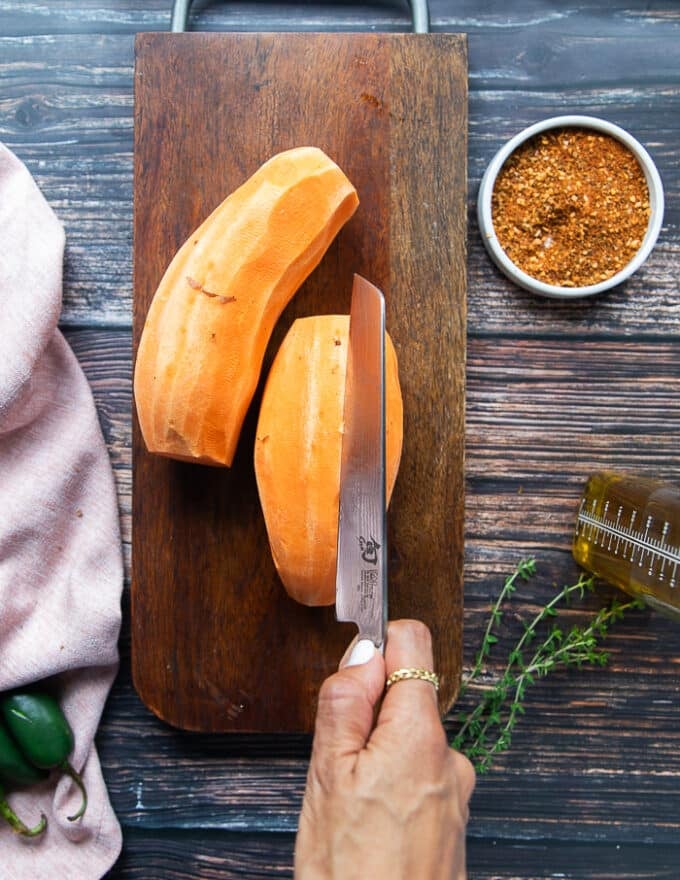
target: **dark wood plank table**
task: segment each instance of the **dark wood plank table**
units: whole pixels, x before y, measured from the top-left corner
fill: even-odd
[[[523,0],[511,4],[481,0],[431,0],[432,29],[469,34],[469,249],[464,667],[470,668],[492,598],[519,558],[535,555],[540,573],[518,593],[519,608],[536,608],[578,573],[569,551],[576,502],[586,475],[604,465],[680,482],[680,170],[680,8],[673,2],[582,0],[577,4]],[[471,878],[678,879],[680,869],[680,626],[644,611],[619,623],[609,638],[610,664],[604,669],[559,673],[535,685],[509,751],[477,784],[469,829],[469,865]],[[63,328],[92,384],[117,478],[128,568],[130,533],[133,36],[138,31],[168,29],[170,0],[53,0],[49,3],[0,1],[0,139],[24,160],[67,229]],[[125,597],[120,669],[97,739],[110,794],[124,831],[124,851],[110,879],[290,877],[294,836],[309,752],[308,738],[180,734],[145,710],[130,684],[129,603]],[[564,111],[600,115],[626,127],[648,147],[658,164],[666,188],[666,216],[658,245],[644,268],[621,288],[591,301],[560,303],[539,299],[513,288],[491,265],[480,242],[474,210],[482,169],[502,142],[526,124]],[[407,30],[407,6],[331,4],[197,4],[201,28],[213,30]],[[605,601],[601,594],[586,601],[591,612]]]

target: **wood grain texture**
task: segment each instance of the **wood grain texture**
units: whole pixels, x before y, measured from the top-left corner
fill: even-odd
[[[607,465],[613,452],[618,467],[677,479],[675,431],[680,417],[680,343],[676,340],[630,344],[622,365],[618,342],[585,343],[576,361],[571,339],[484,339],[469,342],[467,381],[467,495],[465,557],[465,669],[469,669],[501,577],[521,555],[536,554],[540,574],[517,592],[516,611],[525,615],[549,601],[556,586],[578,576],[569,549],[581,480],[590,469]],[[590,843],[603,871],[617,844],[639,845],[649,868],[648,839],[671,849],[680,831],[677,814],[680,768],[677,725],[680,685],[677,675],[678,627],[654,614],[643,612],[615,628],[609,640],[610,664],[605,670],[561,674],[538,684],[529,695],[527,713],[518,726],[512,750],[498,761],[497,769],[477,782],[470,831],[476,841],[494,840],[498,859],[489,863],[498,871],[503,857],[511,861],[524,850],[543,852],[543,840],[578,842],[585,866]],[[187,826],[213,833],[256,828],[276,835],[295,831],[309,754],[309,737],[179,734],[142,709],[130,681],[129,607],[126,602],[121,671],[98,740],[113,802],[126,828],[156,833]],[[70,330],[67,335],[92,384],[119,482],[126,547],[130,538],[130,460],[123,441],[129,429],[129,337],[126,331]],[[595,611],[613,592],[606,589],[570,613],[574,621]],[[484,681],[495,682],[510,641],[502,638]],[[456,710],[469,704],[461,703],[448,716],[446,728],[454,734]],[[152,843],[141,860],[153,865]],[[648,393],[659,400],[652,410],[646,404]],[[566,416],[578,402],[580,416]],[[570,466],[555,465],[567,456]]]
[[[470,64],[468,319],[464,667],[469,670],[494,595],[516,559],[535,552],[540,572],[519,596],[518,612],[531,611],[577,573],[569,549],[573,505],[587,469],[607,463],[680,482],[677,439],[680,318],[680,7],[674,2],[587,0],[568,5],[550,0],[430,0],[434,30],[467,32]],[[678,627],[656,615],[644,613],[611,632],[612,663],[606,669],[550,677],[533,688],[511,749],[477,785],[467,834],[470,880],[542,880],[558,874],[570,880],[677,880],[680,861],[680,696]],[[0,0],[0,138],[24,160],[67,228],[63,326],[90,380],[116,471],[128,573],[131,527],[130,331],[132,316],[133,41],[135,32],[168,28],[170,0]],[[169,729],[145,709],[131,686],[129,596],[126,590],[119,673],[100,728],[98,744],[106,781],[124,832],[124,853],[106,880],[192,880],[196,878],[291,877],[293,836],[309,751],[309,736],[189,735]],[[603,116],[627,128],[648,147],[659,167],[666,191],[666,218],[658,245],[642,270],[615,292],[585,303],[549,303],[517,290],[493,268],[478,237],[474,203],[481,174],[500,144],[522,127],[551,114],[574,111]],[[406,30],[407,4],[197,2],[191,26],[211,30]],[[499,671],[500,654],[489,670],[489,682]],[[453,731],[455,708],[446,724]]]
[[[430,4],[434,29],[467,30],[471,71],[469,178],[470,195],[468,277],[470,333],[551,332],[556,320],[579,335],[667,335],[680,333],[680,312],[677,308],[680,211],[675,119],[680,115],[680,12],[677,7],[651,10],[643,2],[615,5],[592,2],[559,9],[548,2],[513,4],[500,15],[495,0],[468,0],[458,6],[442,0]],[[65,223],[67,234],[67,272],[63,319],[67,325],[100,324],[130,326],[132,309],[132,79],[134,30],[163,30],[169,21],[168,1],[103,3],[55,2],[48,7],[30,2],[0,4],[0,34],[6,34],[0,55],[0,140],[18,152]],[[479,237],[474,211],[477,188],[484,169],[500,145],[523,127],[544,117],[570,111],[602,116],[628,129],[648,148],[659,167],[667,197],[665,221],[658,244],[645,266],[621,287],[592,304],[543,302],[515,287],[490,264]],[[196,5],[196,23],[205,28],[277,30],[294,20],[294,28],[403,27],[406,11],[390,4],[364,9],[318,4],[297,8],[216,3]]]
[[[259,880],[263,878],[292,878],[293,835],[278,835],[274,838],[265,835],[216,833],[199,835],[188,830],[169,842],[157,833],[140,833],[133,830],[128,834],[126,851],[118,866],[116,876],[128,880],[187,880],[192,877],[207,880]],[[515,880],[519,877],[555,877],[561,880],[619,880],[623,877],[633,880],[677,880],[677,867],[680,848],[672,845],[615,845],[604,843],[565,845],[547,840],[531,842],[518,840],[506,843],[470,838],[467,845],[468,880]]]
[[[390,614],[425,620],[432,632],[442,711],[447,711],[457,693],[461,662],[465,325],[466,59],[464,41],[454,35],[417,38],[411,35],[157,35],[137,38],[135,177],[135,288],[133,345],[139,338],[148,306],[167,263],[186,237],[216,205],[273,154],[301,143],[319,146],[338,162],[359,191],[361,206],[286,311],[275,330],[263,372],[293,319],[304,314],[348,312],[352,273],[356,271],[378,284],[386,295],[387,325],[399,356],[406,442],[390,512]],[[307,609],[287,598],[271,561],[251,463],[256,402],[247,419],[232,469],[215,471],[147,455],[133,420],[132,662],[134,682],[144,702],[169,723],[190,730],[311,731],[318,689],[342,655],[353,628],[336,624],[332,609]],[[274,670],[263,663],[262,644],[277,658]],[[450,123],[442,124],[443,110],[450,112]]]
[[[677,459],[677,427],[680,422],[680,338],[626,342],[624,352],[620,340],[582,341],[537,337],[531,338],[472,338],[468,340],[466,386],[466,583],[470,589],[487,573],[506,555],[509,547],[516,547],[516,554],[568,549],[572,521],[580,489],[591,471],[607,467],[634,471],[672,481],[680,480],[680,464]],[[126,329],[69,328],[65,331],[91,383],[117,479],[125,549],[129,552],[131,537],[131,338]],[[556,467],[567,456],[569,465]]]

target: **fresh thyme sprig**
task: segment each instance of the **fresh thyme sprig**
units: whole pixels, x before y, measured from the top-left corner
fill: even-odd
[[[492,644],[497,643],[497,637],[491,633],[494,628],[500,625],[502,617],[502,605],[515,591],[517,578],[528,580],[537,571],[534,558],[529,559],[520,561],[512,574],[505,579],[503,587],[492,609],[483,638],[481,647],[477,655],[475,665],[466,682],[467,685],[481,672],[486,658],[490,652]]]
[[[616,599],[599,611],[585,626],[574,625],[565,631],[558,623],[547,620],[557,618],[559,605],[568,605],[574,597],[582,598],[594,589],[594,578],[581,575],[576,583],[563,587],[528,623],[522,622],[524,632],[509,653],[506,665],[496,683],[490,686],[477,683],[494,644],[498,642],[497,632],[503,620],[504,605],[516,590],[518,578],[527,580],[536,573],[535,559],[529,558],[520,562],[505,582],[493,606],[474,665],[461,690],[461,697],[468,689],[476,687],[482,691],[479,700],[471,711],[459,714],[460,727],[452,743],[453,747],[465,753],[481,773],[488,770],[495,756],[510,746],[514,727],[520,714],[524,714],[526,687],[560,667],[580,667],[584,664],[605,665],[609,656],[600,646],[612,623],[621,618],[630,609],[642,607],[643,603],[637,599],[622,603]],[[537,646],[530,654],[530,645],[540,636]]]

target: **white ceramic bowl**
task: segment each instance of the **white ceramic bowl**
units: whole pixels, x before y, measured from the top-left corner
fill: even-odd
[[[657,169],[649,154],[640,143],[622,128],[600,118],[580,115],[566,115],[546,119],[524,129],[507,142],[496,154],[487,168],[480,185],[477,208],[480,231],[489,255],[502,272],[522,288],[543,296],[557,298],[575,298],[596,294],[612,288],[622,282],[638,269],[647,258],[656,243],[663,220],[664,204],[663,186]],[[535,135],[550,129],[561,129],[567,127],[575,127],[591,129],[607,134],[621,141],[636,157],[644,173],[649,192],[650,206],[650,216],[648,226],[640,248],[632,260],[621,270],[609,278],[596,284],[579,287],[565,287],[548,284],[530,276],[515,265],[509,258],[498,242],[492,222],[492,195],[498,173],[510,155],[523,143]]]

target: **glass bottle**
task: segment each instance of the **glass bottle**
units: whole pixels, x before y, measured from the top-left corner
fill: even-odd
[[[680,620],[680,489],[655,480],[606,471],[593,474],[588,480],[578,509],[573,546],[574,559],[585,569],[667,615]]]

